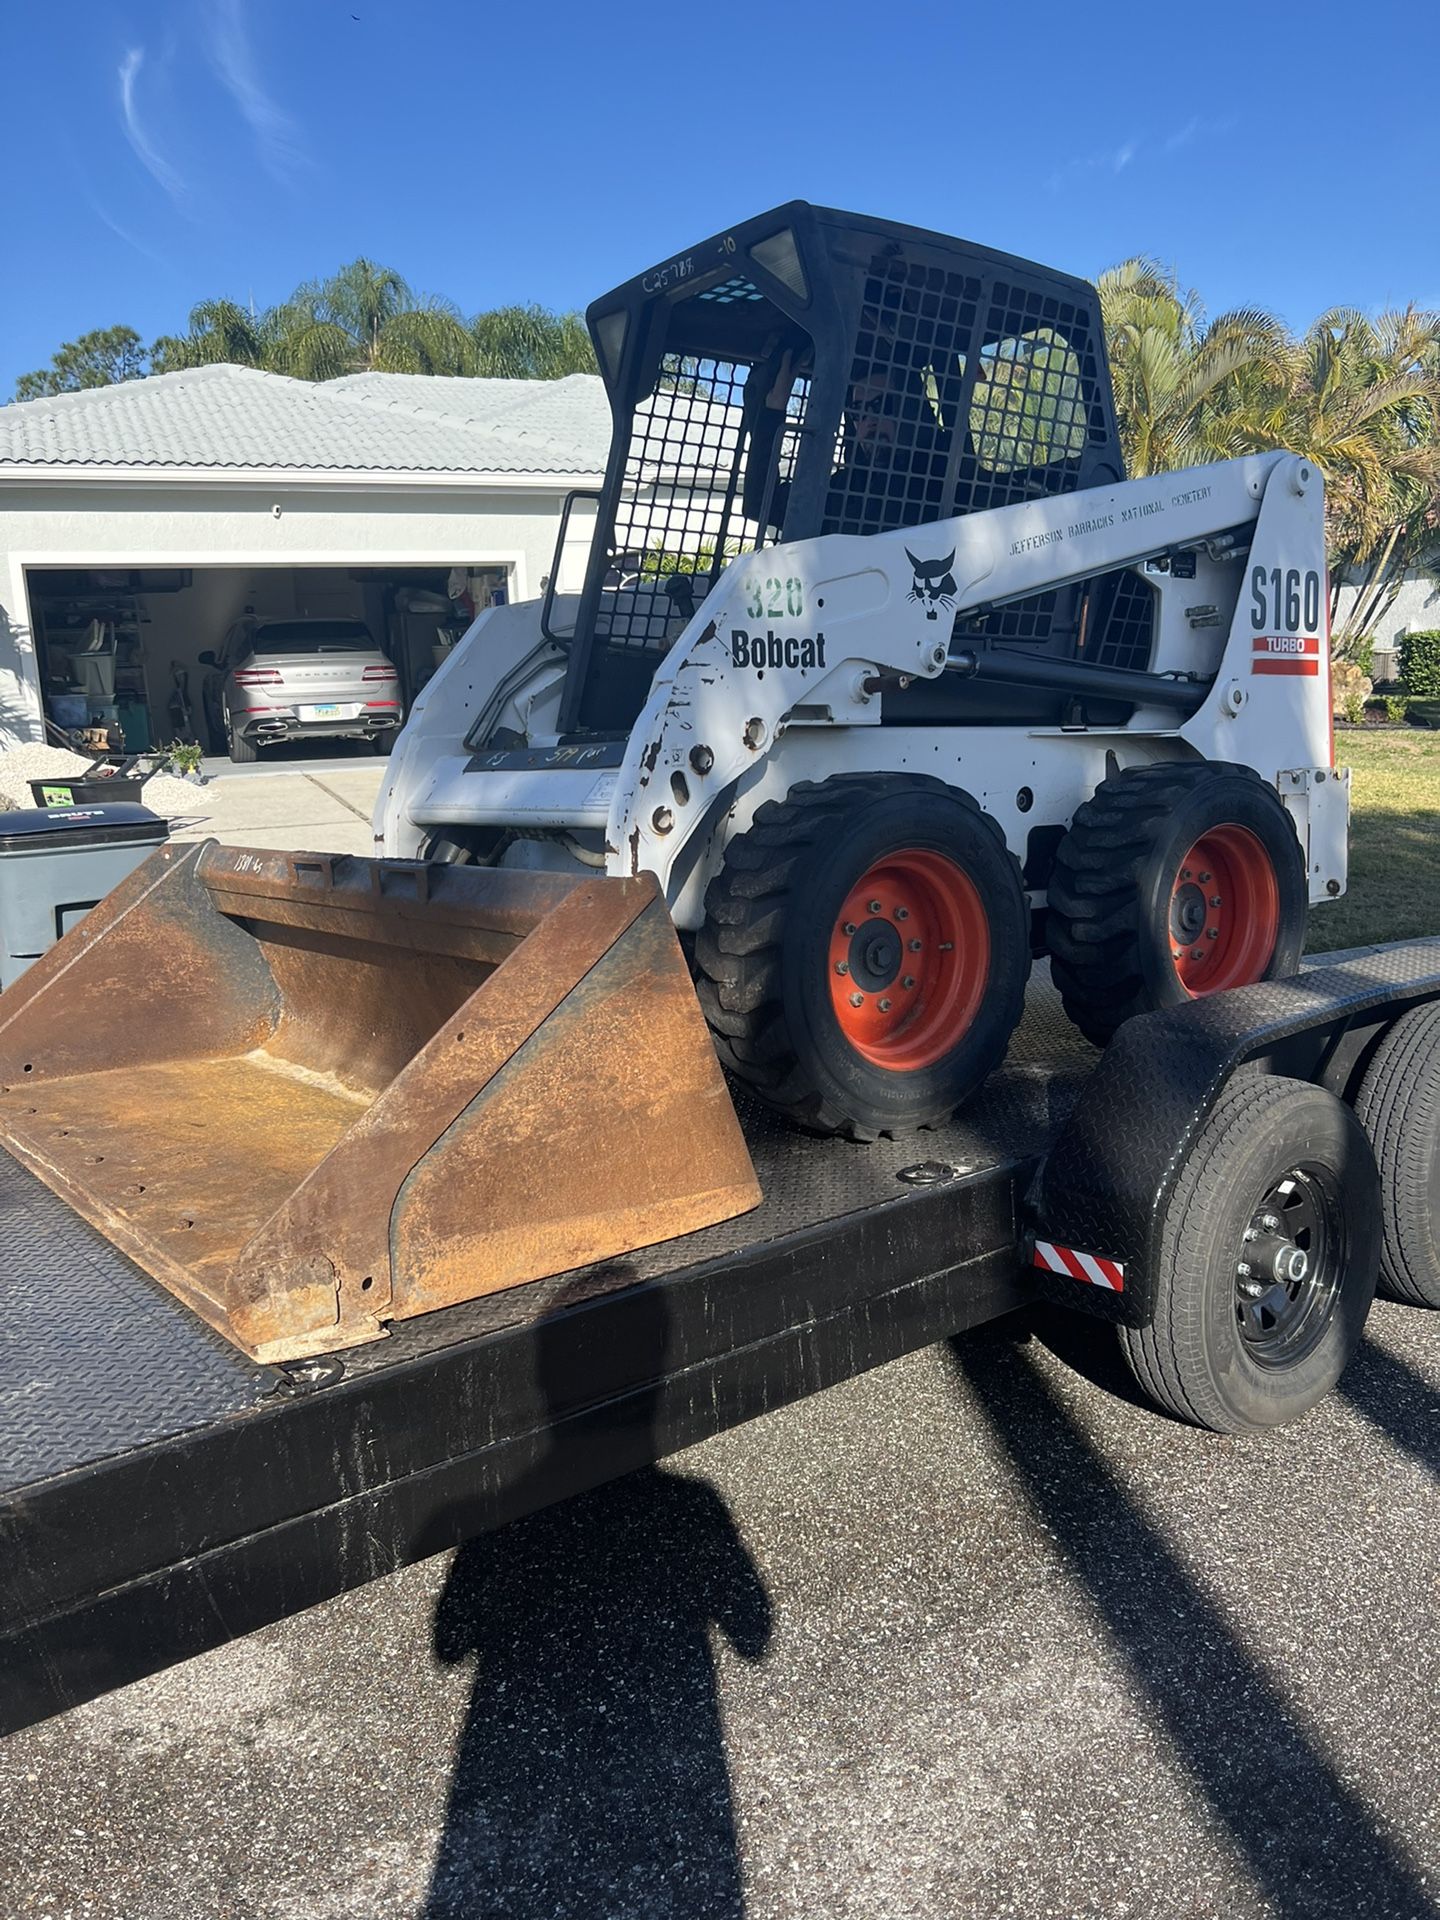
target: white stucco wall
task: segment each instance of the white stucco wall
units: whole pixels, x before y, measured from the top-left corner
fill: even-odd
[[[1378,649],[1393,649],[1401,636],[1409,632],[1440,629],[1440,576],[1428,569],[1411,569],[1406,574],[1394,604],[1374,624],[1374,638]],[[1342,619],[1354,605],[1359,589],[1347,581],[1341,586],[1338,598],[1339,613]]]
[[[294,484],[285,479],[251,483],[35,481],[0,479],[0,746],[40,737],[41,704],[25,575],[33,567],[304,566],[509,566],[516,599],[534,597],[550,569],[563,493],[572,484],[593,484],[582,477],[535,489],[500,489],[493,484]]]

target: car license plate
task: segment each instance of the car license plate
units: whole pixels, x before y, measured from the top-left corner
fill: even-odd
[[[337,703],[310,704],[301,709],[301,719],[330,719],[344,717],[353,717],[351,710]]]

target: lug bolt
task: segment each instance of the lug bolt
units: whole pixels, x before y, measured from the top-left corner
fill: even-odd
[[[1189,881],[1191,878],[1191,870],[1187,869],[1183,869],[1180,876],[1182,881]]]
[[[891,1009],[892,1004],[889,998],[882,998],[878,1004],[880,1013],[888,1013]]]
[[[954,950],[954,942],[940,942],[938,950],[942,952],[950,952]]]
[[[848,963],[843,960],[835,964],[835,970],[837,974],[843,976],[848,974]]]
[[[1248,1262],[1241,1261],[1237,1266],[1237,1274],[1242,1278],[1250,1278],[1252,1270]]]
[[[1276,1232],[1279,1228],[1281,1223],[1277,1216],[1270,1214],[1262,1216],[1261,1225],[1268,1232]]]
[[[895,918],[902,921],[909,918],[909,911],[907,907],[900,906],[895,909]]]
[[[911,952],[917,952],[921,951],[922,943],[918,938],[912,938],[908,943],[908,947]]]
[[[1198,876],[1198,882],[1202,885],[1209,884],[1211,880],[1212,876],[1209,872],[1201,872]]]
[[[882,910],[881,902],[877,900],[871,900],[868,904],[868,912],[873,915],[878,915]]]
[[[853,993],[850,997],[850,1003],[852,1007],[857,1008],[862,1007],[864,1003],[864,996],[859,993]]]
[[[856,922],[848,921],[843,924],[843,933],[847,936],[853,936],[857,930]]]
[[[1211,940],[1215,940],[1219,938],[1219,930],[1215,928],[1207,929],[1207,937]]]
[[[1201,960],[1204,956],[1204,949],[1192,949],[1191,958],[1195,960]]]
[[[1210,906],[1216,909],[1220,908],[1222,904],[1222,900],[1220,896],[1212,896],[1209,902]]]
[[[914,976],[907,975],[903,977],[902,984],[905,989],[909,990],[914,988],[915,982]]]

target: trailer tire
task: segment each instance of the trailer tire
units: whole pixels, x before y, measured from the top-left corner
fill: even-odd
[[[1356,1112],[1373,1145],[1381,1174],[1384,1239],[1380,1265],[1380,1291],[1411,1306],[1440,1307],[1440,1082],[1440,1002],[1419,1006],[1397,1020],[1383,1036],[1364,1074],[1355,1103]]]
[[[1120,1328],[1122,1350],[1141,1388],[1156,1403],[1185,1420],[1221,1432],[1257,1432],[1284,1424],[1310,1410],[1334,1385],[1359,1342],[1374,1294],[1382,1240],[1380,1178],[1366,1134],[1350,1108],[1324,1088],[1247,1068],[1230,1082],[1196,1137],[1158,1220],[1155,1308],[1149,1325]],[[1278,1265],[1298,1248],[1309,1257],[1305,1274],[1278,1278]],[[1256,1269],[1247,1279],[1238,1272],[1242,1260]]]
[[[1299,967],[1309,903],[1305,860],[1293,823],[1274,789],[1250,768],[1230,763],[1173,761],[1124,769],[1106,779],[1080,808],[1057,851],[1048,894],[1047,934],[1053,978],[1069,1018],[1096,1044],[1105,1045],[1125,1019],[1141,1012],[1181,1004],[1206,993],[1292,974]],[[1213,895],[1201,887],[1198,874],[1225,876]]]
[[[870,1140],[944,1122],[1003,1058],[1023,1008],[1029,965],[1028,915],[1019,867],[997,824],[971,797],[932,777],[857,773],[794,786],[783,801],[766,802],[727,847],[722,868],[709,885],[695,951],[697,992],[725,1068],[770,1105],[813,1132]]]

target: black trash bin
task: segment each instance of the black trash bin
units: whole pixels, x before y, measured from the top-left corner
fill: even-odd
[[[11,986],[29,966],[170,836],[168,823],[137,804],[119,804],[0,812],[0,989]]]

